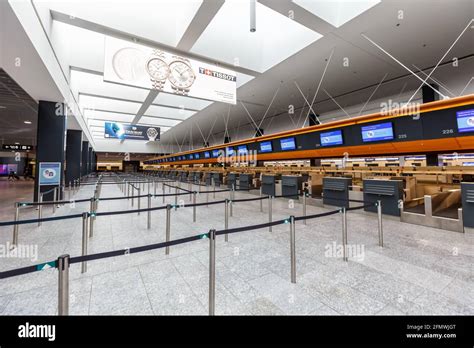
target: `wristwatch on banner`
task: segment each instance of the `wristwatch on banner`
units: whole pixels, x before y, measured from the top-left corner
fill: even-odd
[[[148,128],[146,133],[149,139],[149,141],[155,141],[159,133],[158,132],[156,129],[157,128]]]
[[[170,80],[173,91],[177,94],[184,95],[188,95],[190,88],[194,82],[196,78],[195,74],[188,59],[178,56],[173,56],[173,61],[169,65],[170,73],[168,79]]]
[[[152,84],[153,89],[162,90],[166,81],[170,74],[170,68],[165,61],[165,57],[163,52],[157,49],[154,49],[151,58],[149,58],[146,64],[146,69],[150,77]]]

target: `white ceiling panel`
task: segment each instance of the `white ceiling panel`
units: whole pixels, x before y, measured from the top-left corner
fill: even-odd
[[[204,109],[213,102],[209,101],[193,98],[182,96],[165,93],[159,93],[155,99],[153,104],[167,105],[177,107],[183,107],[187,109],[200,110]]]
[[[177,121],[164,119],[144,116],[140,120],[139,124],[141,125],[143,124],[160,126],[169,127],[175,126],[177,124],[181,121]]]
[[[132,101],[143,102],[147,96],[149,92],[148,90],[131,87],[102,81],[104,76],[95,74],[75,70],[71,70],[71,86],[76,95],[80,92],[80,93],[96,95],[109,97],[129,100]]]
[[[372,7],[380,3],[380,0],[293,0],[293,2],[303,8],[326,21],[336,27],[339,27],[349,21],[358,16]]]
[[[256,5],[256,32],[251,33],[249,29],[249,1],[235,0],[227,0],[192,48],[192,52],[260,72],[265,71],[322,37],[319,33],[314,32],[295,21],[258,3]]]
[[[46,6],[53,10],[103,25],[117,30],[172,46],[176,46],[179,42],[191,21],[202,3],[202,0],[137,0],[133,1],[119,0],[35,0],[35,4],[40,7]]]
[[[125,113],[136,114],[140,108],[141,104],[132,102],[117,100],[105,98],[88,96],[86,95],[80,95],[79,100],[79,104],[82,109],[85,108],[102,110],[111,111],[123,112]]]
[[[152,105],[146,110],[145,115],[166,118],[170,118],[175,119],[184,120],[195,114],[195,111],[165,107],[153,105]]]
[[[136,115],[129,114],[125,114],[110,112],[106,112],[94,110],[86,110],[85,109],[84,114],[87,119],[108,120],[112,120],[118,122],[128,123],[132,122],[132,121],[135,116]]]

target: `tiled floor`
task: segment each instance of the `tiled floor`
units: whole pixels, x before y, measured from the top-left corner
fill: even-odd
[[[296,226],[297,284],[290,283],[289,225],[278,225],[270,232],[266,229],[231,234],[227,243],[219,235],[216,250],[216,314],[273,315],[295,314],[300,315],[376,314],[383,315],[410,314],[474,314],[474,235],[450,232],[402,223],[391,219],[384,219],[385,248],[378,247],[376,216],[350,211],[348,215],[348,241],[359,253],[345,262],[336,254],[330,252],[335,243],[336,251],[341,241],[341,218],[339,214],[308,221],[307,226],[298,221]],[[79,263],[70,267],[70,314],[208,315],[208,273],[209,241],[205,239],[172,247],[168,257],[163,249],[89,262],[87,273],[81,275]],[[152,212],[152,229],[146,230],[146,213],[97,217],[94,236],[89,240],[89,254],[165,241],[165,210]],[[57,314],[57,270],[50,269],[0,281],[0,314]],[[36,225],[21,225],[19,237],[20,245],[38,247],[38,259],[7,257],[0,258],[0,271],[55,259],[64,252],[77,257],[81,252],[81,220],[74,219],[44,223],[39,229]],[[207,232],[211,228],[222,229],[224,224],[224,204],[197,208],[197,223],[192,223],[192,209],[185,208],[172,211],[171,239]],[[268,220],[267,205],[264,201],[264,212],[260,213],[260,203],[256,202],[236,203],[229,227],[261,223]],[[302,213],[299,202],[292,206],[287,200],[277,199],[274,203],[274,220]],[[130,203],[125,200],[99,202],[99,212],[131,209]],[[58,208],[56,216],[87,211],[88,203]],[[103,185],[102,198],[122,195],[117,185]],[[0,227],[0,243],[11,242],[12,227]],[[89,186],[80,190],[75,198],[91,197],[93,187]],[[35,208],[25,208],[21,213],[21,218],[37,217]],[[330,209],[309,206],[308,215]],[[162,206],[162,198],[155,198],[152,206]],[[217,193],[216,200],[228,197],[228,193]],[[236,198],[250,197],[248,193],[237,193]],[[51,214],[51,208],[44,208],[44,217]],[[174,197],[167,197],[167,203],[174,203]],[[146,207],[146,199],[142,199],[142,207]],[[4,222],[10,214],[2,214]],[[204,194],[197,200],[205,202]],[[189,202],[189,197],[183,196],[184,202]]]

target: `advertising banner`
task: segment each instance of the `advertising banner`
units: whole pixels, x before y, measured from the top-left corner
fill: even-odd
[[[60,185],[61,173],[61,162],[39,162],[39,186],[46,185]]]
[[[228,103],[236,105],[236,75],[234,71],[199,61],[147,46],[111,37],[106,37],[105,46],[104,81],[157,90],[161,92],[186,96]]]
[[[125,139],[138,140],[155,141],[160,139],[160,127],[145,126],[125,124],[113,122],[105,122],[104,129],[104,137],[107,138]]]

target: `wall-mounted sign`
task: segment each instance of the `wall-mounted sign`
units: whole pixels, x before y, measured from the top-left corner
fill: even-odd
[[[39,162],[39,186],[46,185],[60,185],[61,175],[61,162]]]
[[[188,58],[140,44],[106,36],[105,47],[104,81],[157,90],[162,92],[222,102],[236,104],[236,72],[231,70]]]
[[[33,149],[33,146],[31,145],[12,144],[3,144],[2,146],[3,150],[7,150],[24,151],[28,151]]]
[[[118,123],[110,122],[105,122],[104,131],[104,137],[107,138],[125,139],[155,141],[160,139],[160,128],[158,127],[143,126]]]

